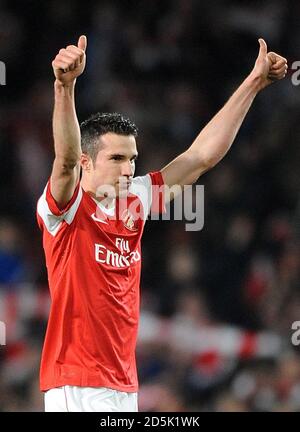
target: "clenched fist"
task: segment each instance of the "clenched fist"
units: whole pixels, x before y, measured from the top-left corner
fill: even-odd
[[[86,61],[86,54],[85,54],[87,43],[87,37],[83,35],[79,37],[78,46],[70,45],[65,48],[61,49],[56,56],[52,63],[53,70],[57,81],[59,81],[62,85],[66,86],[70,84],[75,81],[77,77],[81,75],[84,70]]]

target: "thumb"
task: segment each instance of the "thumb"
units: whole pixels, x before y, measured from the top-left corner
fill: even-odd
[[[259,54],[258,56],[260,57],[268,55],[267,54],[267,45],[264,39],[260,38],[259,40],[258,38],[259,46],[260,44]]]
[[[87,37],[85,35],[81,35],[78,40],[78,48],[82,49],[84,51],[86,50],[87,44]]]

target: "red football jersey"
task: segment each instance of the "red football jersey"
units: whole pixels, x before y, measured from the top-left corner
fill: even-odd
[[[60,210],[51,194],[49,181],[38,203],[37,208],[38,223],[43,233],[43,245],[45,253],[51,299],[51,307],[41,360],[40,385],[42,391],[64,385],[71,385],[89,387],[105,387],[128,392],[137,392],[138,386],[135,353],[139,315],[139,289],[141,266],[141,250],[140,243],[145,221],[155,203],[157,212],[163,201],[162,197],[154,194],[154,185],[163,186],[163,180],[160,171],[141,177],[134,178],[127,199],[117,199],[113,213],[97,202],[78,184],[71,200],[64,210]]]

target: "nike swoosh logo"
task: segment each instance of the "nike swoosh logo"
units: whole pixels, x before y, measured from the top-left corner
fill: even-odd
[[[109,223],[101,219],[98,219],[95,214],[94,212],[91,216],[94,221],[99,222],[104,224],[108,224]]]

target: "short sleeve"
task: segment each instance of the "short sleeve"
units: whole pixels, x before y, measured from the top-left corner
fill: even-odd
[[[74,219],[82,198],[82,189],[79,182],[76,187],[73,195],[70,201],[66,205],[63,209],[59,208],[51,192],[50,183],[50,179],[46,186],[42,195],[38,201],[37,208],[37,217],[40,228],[44,225],[50,234],[55,235],[59,229],[63,221],[70,225]]]
[[[162,175],[159,171],[157,172],[151,172],[144,176],[136,177],[133,180],[131,187],[130,192],[138,197],[142,203],[145,217],[146,220],[150,213],[165,213],[164,192],[164,184]]]
[[[152,213],[156,214],[165,213],[166,211],[165,207],[164,190],[164,183],[162,175],[160,171],[156,172],[150,172],[149,174],[151,178],[152,188],[151,212]]]

